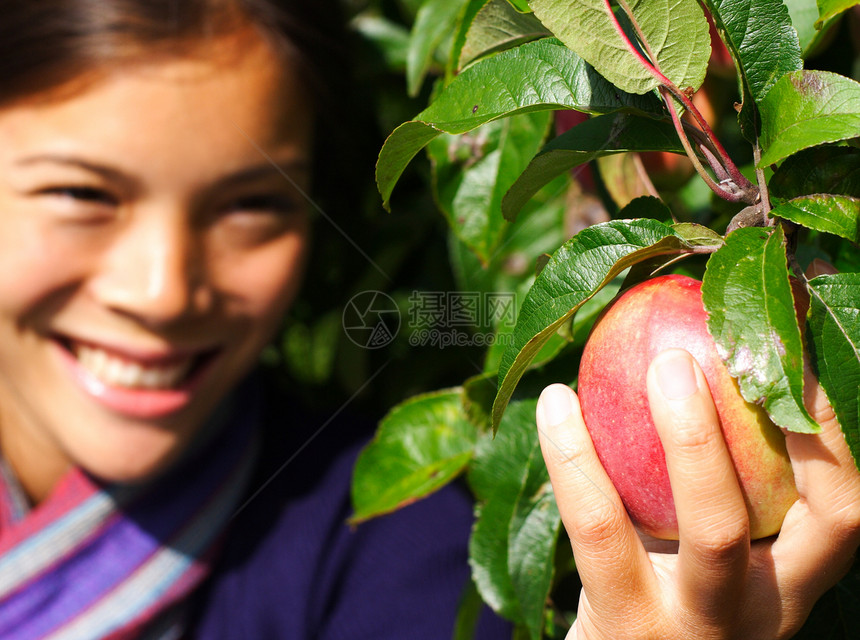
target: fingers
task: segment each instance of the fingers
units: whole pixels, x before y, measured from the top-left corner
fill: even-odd
[[[720,424],[704,375],[695,360],[687,352],[675,349],[661,353],[650,366],[647,376],[648,395],[653,418],[664,449],[677,516],[680,536],[677,574],[679,594],[686,608],[714,621],[725,616],[726,609],[742,595],[749,555],[749,523],[746,505],[721,431]]]
[[[618,495],[600,463],[584,424],[576,395],[566,385],[556,384],[546,388],[540,397],[536,414],[540,444],[561,516],[571,541],[578,571],[591,608],[597,619],[622,620],[626,613],[633,612],[644,602],[643,595],[653,592],[653,576],[647,556],[630,521]]]
[[[786,584],[798,586],[808,596],[817,597],[838,580],[848,568],[860,541],[860,475],[837,420],[824,393],[811,372],[807,369],[804,382],[805,404],[811,415],[823,427],[819,434],[786,433],[786,446],[793,466],[797,488],[801,498],[788,514],[780,536],[774,546],[774,555],[786,561],[781,563],[780,579]]]

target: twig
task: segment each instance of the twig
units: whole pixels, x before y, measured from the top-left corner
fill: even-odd
[[[770,214],[771,209],[769,199],[769,193],[767,184],[763,169],[758,167],[761,157],[761,148],[757,139],[753,146],[754,163],[756,167],[755,172],[758,185],[762,210],[766,220],[771,221]],[[772,225],[774,223],[768,222]]]
[[[675,128],[678,133],[680,141],[698,174],[711,190],[723,199],[733,202],[745,202],[748,196],[744,190],[739,191],[729,190],[721,184],[716,183],[712,177],[708,174],[695,153],[686,134],[682,123],[668,96],[666,87],[660,87],[660,91],[664,98],[673,121]]]
[[[752,204],[758,197],[758,191],[755,186],[743,176],[715,135],[710,126],[688,96],[663,74],[644,34],[626,0],[617,0],[628,17],[650,59],[645,58],[626,35],[613,11],[609,0],[604,0],[607,11],[614,26],[629,50],[640,62],[643,66],[661,85],[661,93],[673,118],[675,126],[685,150],[702,178],[715,193],[730,201],[742,201]],[[712,150],[719,160],[735,187],[729,191],[718,186],[707,174],[693,152],[678,118],[673,103],[666,97],[666,92],[679,101],[694,118],[706,137]]]

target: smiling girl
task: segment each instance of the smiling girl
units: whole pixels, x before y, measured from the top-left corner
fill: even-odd
[[[346,525],[356,424],[310,418],[292,401],[273,395],[255,367],[298,289],[309,238],[309,198],[323,157],[316,131],[341,59],[336,0],[0,0],[0,640],[188,638],[239,640],[440,640],[451,636],[460,596],[469,579],[465,548],[473,507],[452,487],[352,532]],[[687,355],[676,354],[668,379],[657,378],[651,406],[666,442],[670,472],[677,472],[682,540],[677,554],[653,554],[643,547],[593,452],[570,389],[551,387],[540,401],[541,444],[585,587],[571,638],[784,638],[797,629],[817,597],[846,571],[860,537],[860,478],[823,395],[816,400],[823,435],[789,442],[801,496],[777,541],[750,546],[744,508],[705,384]],[[476,638],[510,638],[510,628],[484,615]]]
[[[32,2],[1,1],[0,12],[0,414],[0,638],[437,638],[449,635],[468,574],[464,552],[472,507],[452,491],[354,534],[347,529],[349,468],[355,452],[330,438],[314,439],[322,428],[289,405],[272,410],[256,376],[245,383],[299,288],[308,241],[308,214],[316,116],[323,107],[328,70],[340,61],[335,2],[240,0],[43,0]]]

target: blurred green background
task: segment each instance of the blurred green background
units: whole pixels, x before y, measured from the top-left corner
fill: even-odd
[[[520,303],[542,253],[550,252],[589,221],[589,215],[611,215],[618,211],[617,203],[595,170],[596,182],[585,201],[575,175],[558,180],[532,206],[532,212],[507,231],[484,264],[458,239],[438,205],[445,183],[469,158],[470,144],[441,139],[434,153],[437,157],[436,182],[426,153],[412,161],[393,194],[390,213],[384,210],[374,180],[375,161],[386,135],[426,107],[444,70],[449,43],[443,37],[417,95],[410,97],[407,92],[406,65],[412,25],[423,0],[342,0],[350,25],[351,82],[337,96],[338,121],[326,143],[334,148],[330,180],[315,196],[323,214],[315,214],[313,246],[304,287],[294,304],[277,341],[264,353],[264,361],[279,371],[287,385],[317,409],[331,412],[347,404],[376,421],[397,403],[419,392],[459,385],[469,377],[492,370],[501,348],[409,344],[418,327],[410,322],[410,297],[437,292],[516,292]],[[400,328],[392,342],[372,350],[355,344],[343,329],[343,313],[352,297],[365,291],[381,291],[394,300],[400,312]],[[807,59],[807,67],[832,71],[860,79],[860,16],[856,9],[835,24],[819,45],[820,53]],[[681,218],[719,227],[723,218],[727,221],[735,210],[714,198],[699,179],[661,186],[661,194]],[[732,110],[736,94],[735,79],[715,74],[708,79],[718,122],[717,132],[738,164],[748,163],[749,146],[740,140]],[[499,328],[463,327],[472,334]],[[450,166],[445,176],[446,149]],[[455,157],[465,147],[464,158]]]

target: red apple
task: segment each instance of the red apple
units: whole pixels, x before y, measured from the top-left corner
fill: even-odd
[[[606,310],[593,329],[581,358],[578,388],[584,418],[599,457],[633,520],[640,530],[660,539],[678,539],[678,524],[663,449],[653,423],[646,392],[646,371],[654,357],[668,348],[684,348],[697,360],[705,375],[720,418],[722,429],[748,508],[752,540],[777,534],[788,509],[798,497],[783,435],[760,407],[747,403],[719,357],[707,328],[699,281],[685,276],[669,275],[648,280],[627,290]]]

